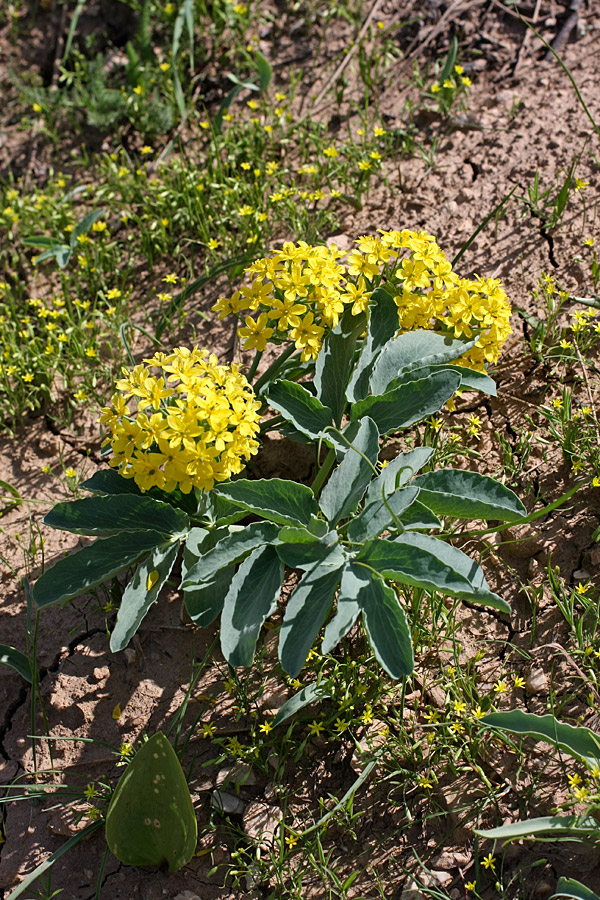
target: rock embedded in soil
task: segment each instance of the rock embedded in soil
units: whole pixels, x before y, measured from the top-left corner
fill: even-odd
[[[279,807],[267,804],[260,801],[252,801],[247,807],[243,817],[243,828],[247,835],[253,840],[258,842],[263,849],[269,849],[274,843],[280,830],[283,814]]]
[[[528,694],[536,694],[548,690],[548,680],[543,668],[535,666],[531,668],[526,680],[526,684],[525,689]]]
[[[236,815],[244,815],[245,803],[238,797],[225,791],[216,790],[212,792],[211,801],[211,806],[215,809],[225,814]]]

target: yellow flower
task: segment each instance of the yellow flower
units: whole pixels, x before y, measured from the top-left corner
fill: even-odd
[[[485,869],[491,869],[494,873],[495,869],[495,859],[490,852],[482,861],[482,864]]]
[[[298,837],[294,835],[289,835],[285,837],[285,842],[291,850],[298,842]]]
[[[312,720],[314,721],[309,725],[309,733],[312,735],[319,735],[323,731],[324,727],[324,723],[321,721]]]
[[[163,277],[162,281],[169,284],[176,284],[179,280],[177,275],[173,273],[170,273]]]
[[[338,150],[334,146],[330,146],[323,149],[323,155],[329,158],[334,158],[339,156]]]
[[[137,95],[139,96],[143,94],[143,89],[141,85],[137,85],[137,86],[133,88],[133,92]]]
[[[77,475],[76,470],[72,467],[68,467],[65,471],[64,475],[68,478],[75,478]]]
[[[436,93],[441,91],[441,87],[438,83],[434,83],[430,86],[430,90],[432,93]]]
[[[272,723],[269,721],[267,721],[259,725],[259,731],[263,732],[265,734],[269,734],[273,727]]]

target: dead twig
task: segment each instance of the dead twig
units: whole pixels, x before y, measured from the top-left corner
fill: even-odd
[[[578,12],[583,0],[572,0],[569,7],[569,14],[567,18],[557,34],[551,44],[551,48],[546,54],[545,61],[553,60],[554,54],[559,53],[563,46],[565,44],[574,28],[577,26],[579,14]]]

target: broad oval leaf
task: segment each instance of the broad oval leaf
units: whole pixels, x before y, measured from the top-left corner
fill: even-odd
[[[380,474],[370,483],[366,496],[366,504],[381,500],[383,496],[387,497],[394,493],[397,489],[408,483],[430,459],[434,451],[432,447],[419,447],[410,451],[402,452],[384,466]]]
[[[430,330],[414,330],[400,335],[394,340],[388,342],[379,355],[370,378],[370,389],[373,395],[383,394],[394,380],[415,369],[454,361],[475,345],[480,336],[468,341]]]
[[[112,796],[106,818],[106,841],[113,854],[126,865],[153,866],[175,872],[191,860],[196,848],[197,836],[197,822],[188,786],[180,763],[170,743],[162,733],[158,732],[141,747],[126,768]]]
[[[356,595],[362,612],[365,629],[376,658],[389,675],[395,679],[410,675],[414,669],[414,659],[410,629],[406,615],[393,589],[385,584],[381,579],[368,570],[353,566],[352,569],[357,581]]]
[[[331,531],[321,539],[313,543],[301,542],[288,542],[278,543],[275,549],[281,560],[290,568],[306,570],[312,569],[318,563],[328,566],[343,565],[345,558],[342,548],[337,542],[338,536],[336,531]]]
[[[132,478],[125,478],[118,473],[115,469],[109,468],[97,471],[88,479],[80,483],[79,487],[95,493],[108,495],[123,494],[133,494],[137,496],[143,496],[140,489]]]
[[[385,500],[375,501],[364,508],[359,515],[352,519],[347,530],[347,536],[350,541],[361,542],[371,537],[376,537],[387,528],[395,528],[395,519],[400,520],[401,515],[414,503],[419,493],[419,487],[408,486],[397,491]]]
[[[114,653],[123,650],[128,644],[151,607],[158,598],[159,593],[169,576],[179,551],[179,543],[156,548],[149,557],[140,564],[124,590],[115,625],[110,640],[110,648]]]
[[[457,592],[472,592],[472,586],[468,579],[451,566],[443,562],[436,552],[412,545],[406,541],[402,543],[389,540],[378,539],[367,542],[356,558],[356,562],[364,563],[385,577],[405,584],[449,594]]]
[[[406,428],[439,411],[444,404],[451,398],[460,385],[460,377],[452,371],[442,371],[431,375],[426,378],[410,382],[379,396],[371,396],[354,404],[351,410],[351,420],[357,420],[367,415],[374,420],[381,435]]]
[[[122,535],[114,535],[97,541],[58,561],[40,576],[33,588],[33,598],[39,607],[43,607],[79,596],[91,588],[108,580],[142,559],[159,546],[165,544],[164,535],[157,532],[144,531],[129,533],[125,541]]]
[[[11,668],[30,684],[33,682],[32,673],[32,665],[29,659],[25,654],[11,646],[0,644],[0,663],[5,665]]]
[[[575,879],[562,877],[558,879],[555,892],[549,900],[553,900],[557,897],[568,897],[574,900],[600,900],[597,894]]]
[[[274,478],[255,480],[242,479],[221,484],[214,489],[219,496],[223,496],[250,512],[257,514],[276,523],[308,526],[318,513],[318,504],[310,488],[302,483]]]
[[[275,610],[283,579],[284,566],[273,547],[268,546],[259,548],[243,561],[232,580],[228,594],[225,598],[221,621],[221,648],[225,658],[231,666],[251,666],[259,633],[265,621]]]
[[[240,562],[248,555],[259,546],[277,542],[278,527],[270,522],[254,522],[243,528],[239,526],[231,526],[231,533],[220,540],[214,548],[209,550],[192,565],[187,568],[182,579],[181,588],[187,590],[212,581],[219,571],[229,566]]]
[[[292,677],[296,677],[302,668],[333,602],[335,592],[340,581],[343,565],[329,566],[319,563],[304,574],[288,601],[281,629],[279,644],[279,659],[284,670]],[[340,553],[337,545],[332,548],[332,555]]]
[[[345,455],[330,477],[322,491],[319,500],[319,505],[330,525],[334,526],[341,520],[347,517],[356,509],[372,478],[379,451],[379,433],[375,424],[370,418],[364,417]]]
[[[419,500],[437,514],[460,518],[498,519],[504,521],[513,521],[525,517],[527,513],[526,509],[513,491],[491,478],[469,470],[440,469],[416,477],[412,483],[421,487]]]
[[[267,398],[271,407],[275,409],[298,430],[312,439],[317,439],[325,429],[333,424],[333,411],[325,406],[315,397],[301,385],[290,381],[280,380],[273,383],[268,389]]]
[[[273,721],[273,726],[280,724],[306,706],[323,699],[329,698],[331,694],[317,682],[306,686],[284,703]]]
[[[369,304],[369,318],[366,338],[354,372],[349,382],[347,390],[347,398],[350,403],[361,400],[369,395],[370,387],[370,377],[377,359],[382,349],[391,341],[398,330],[398,310],[392,296],[384,288],[377,288],[372,294]]]
[[[108,536],[124,532],[154,531],[166,535],[181,535],[189,530],[189,519],[186,513],[170,505],[146,496],[137,496],[130,494],[119,494],[110,496],[95,496],[57,504],[43,519],[44,524],[59,529],[85,535]]]

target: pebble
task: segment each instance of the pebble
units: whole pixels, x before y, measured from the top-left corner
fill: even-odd
[[[548,686],[548,679],[542,667],[532,667],[526,679],[526,692],[530,694],[535,694],[547,690]]]
[[[258,801],[252,801],[246,808],[243,818],[243,828],[247,835],[252,839],[260,843],[261,847],[265,849],[272,847],[280,828],[283,817],[283,813],[279,807]]]
[[[214,790],[211,797],[211,806],[221,812],[233,815],[244,815],[245,804],[240,798],[227,792],[219,790]]]
[[[443,888],[447,887],[451,884],[453,880],[453,876],[448,872],[440,870],[435,870],[431,869],[430,873],[434,880]]]
[[[257,777],[251,766],[241,760],[232,765],[221,768],[216,777],[216,786],[220,787],[226,784],[232,784],[238,786],[254,786],[257,782]]]
[[[423,888],[415,883],[412,879],[408,879],[405,886],[400,895],[400,900],[429,900],[429,896],[424,892]]]

